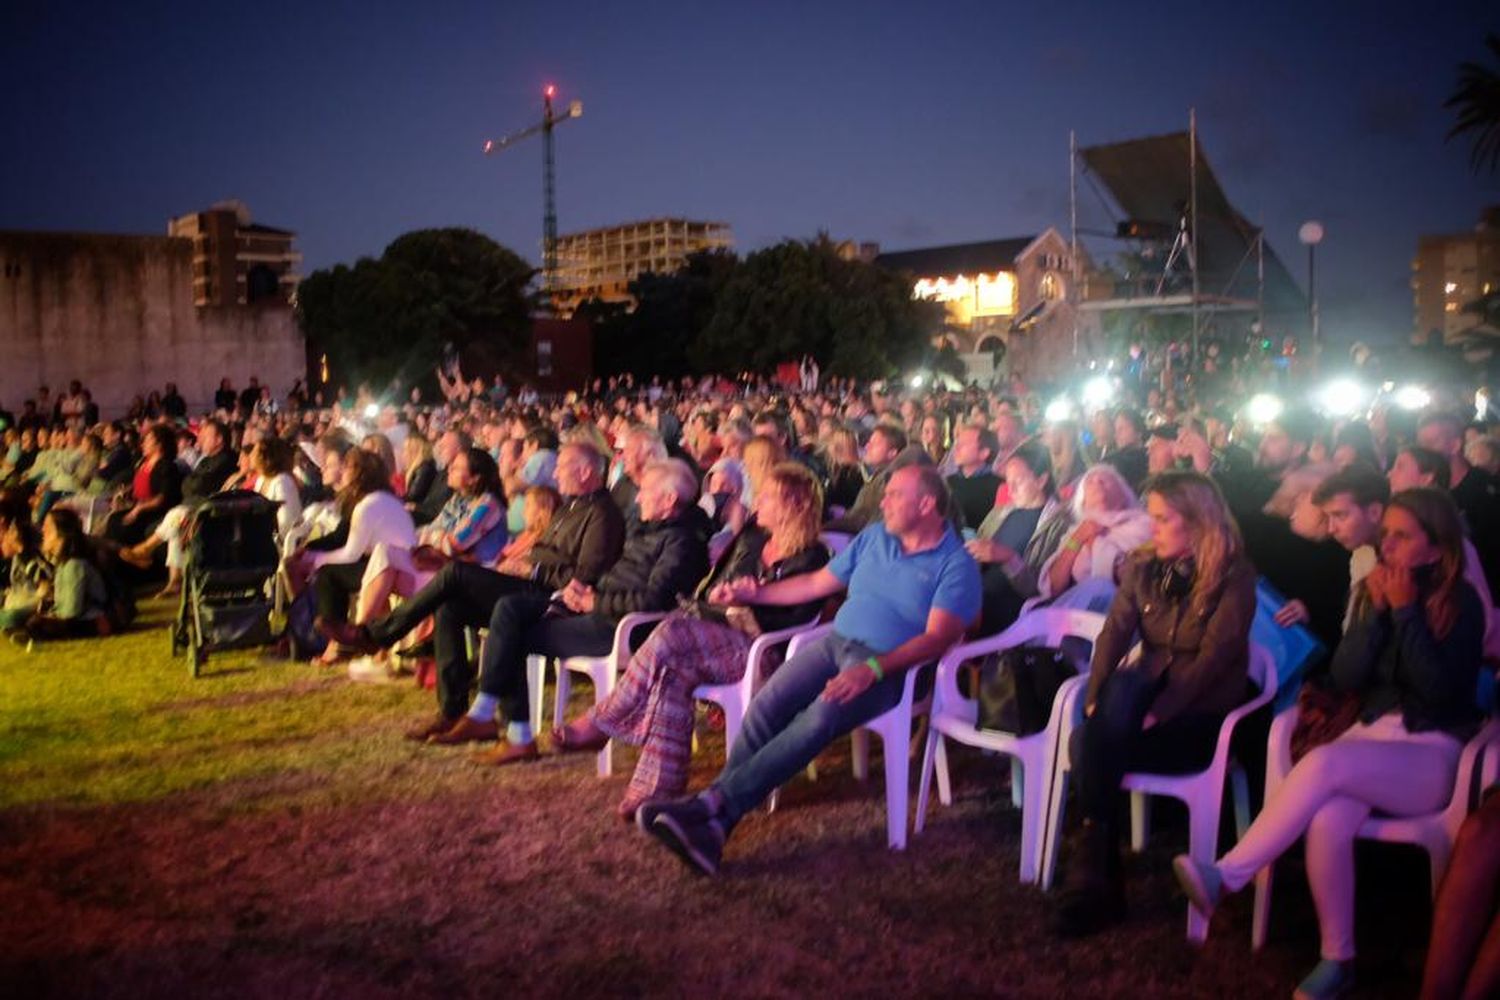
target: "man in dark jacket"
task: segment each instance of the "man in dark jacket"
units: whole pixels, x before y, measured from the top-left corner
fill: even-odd
[[[526,660],[532,653],[551,657],[602,656],[610,653],[620,619],[630,612],[657,612],[672,609],[680,595],[689,594],[708,570],[707,541],[712,529],[707,517],[696,505],[697,480],[689,468],[678,460],[657,460],[645,468],[637,495],[638,521],[633,525],[620,559],[592,586],[574,579],[556,595],[518,594],[501,599],[494,608],[481,658],[478,692],[466,715],[446,733],[433,738],[432,742],[453,743],[501,736],[496,710],[505,718],[504,741],[474,759],[494,767],[536,758],[539,752],[530,726]]]
[[[470,563],[452,561],[425,586],[392,613],[361,626],[318,620],[319,631],[343,645],[366,651],[391,646],[429,616],[433,616],[439,712],[408,731],[407,737],[420,742],[444,734],[464,721],[475,673],[467,661],[464,630],[486,626],[501,598],[519,594],[545,597],[572,584],[594,587],[620,556],[625,534],[623,518],[603,486],[605,458],[585,443],[572,443],[561,448],[557,468],[558,488],[566,501],[530,554],[529,577],[507,575]]]

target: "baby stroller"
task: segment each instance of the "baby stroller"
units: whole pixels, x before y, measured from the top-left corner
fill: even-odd
[[[268,585],[278,571],[279,553],[275,538],[277,504],[251,491],[229,491],[209,497],[190,513],[185,523],[187,563],[184,568],[179,616],[171,631],[173,656],[186,648],[193,677],[197,677],[209,651],[268,644],[274,639],[271,619],[273,607]]]

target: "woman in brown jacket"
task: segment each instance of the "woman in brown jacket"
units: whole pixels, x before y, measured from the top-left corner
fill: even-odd
[[[1198,473],[1171,471],[1152,478],[1144,487],[1153,528],[1152,542],[1127,558],[1105,626],[1095,645],[1085,701],[1085,722],[1074,732],[1070,753],[1084,823],[1056,916],[1056,930],[1066,936],[1088,935],[1122,919],[1124,907],[1116,816],[1120,781],[1126,772],[1185,773],[1199,770],[1210,761],[1223,717],[1247,697],[1248,638],[1255,607],[1255,571],[1244,554],[1239,531],[1216,484]],[[1137,634],[1141,643],[1140,658],[1124,662]]]

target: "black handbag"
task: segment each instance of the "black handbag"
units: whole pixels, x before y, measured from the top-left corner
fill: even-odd
[[[1075,661],[1060,649],[1042,646],[1027,646],[1008,650],[985,661],[981,668],[978,689],[978,729],[1030,736],[1045,730],[1050,719],[1054,699],[1061,685],[1079,672]]]

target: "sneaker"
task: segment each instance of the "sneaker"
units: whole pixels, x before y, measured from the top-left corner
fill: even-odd
[[[653,833],[652,826],[657,816],[669,810],[673,810],[685,820],[696,822],[705,822],[712,817],[706,803],[696,795],[680,798],[650,800],[642,803],[635,811],[635,821],[641,832]]]
[[[348,674],[351,681],[364,683],[385,684],[392,683],[394,679],[387,668],[386,664],[370,656],[363,656],[350,661],[348,665]]]
[[[1223,880],[1216,866],[1199,862],[1184,853],[1173,858],[1173,870],[1183,891],[1188,897],[1194,909],[1206,919],[1211,919],[1218,902],[1224,893]]]
[[[695,820],[683,811],[667,810],[658,813],[649,831],[692,869],[705,876],[714,877],[718,874],[724,842],[723,829],[715,819]]]
[[[1340,961],[1323,959],[1299,985],[1294,994],[1295,1000],[1332,1000],[1345,996],[1354,988],[1354,961]]]

